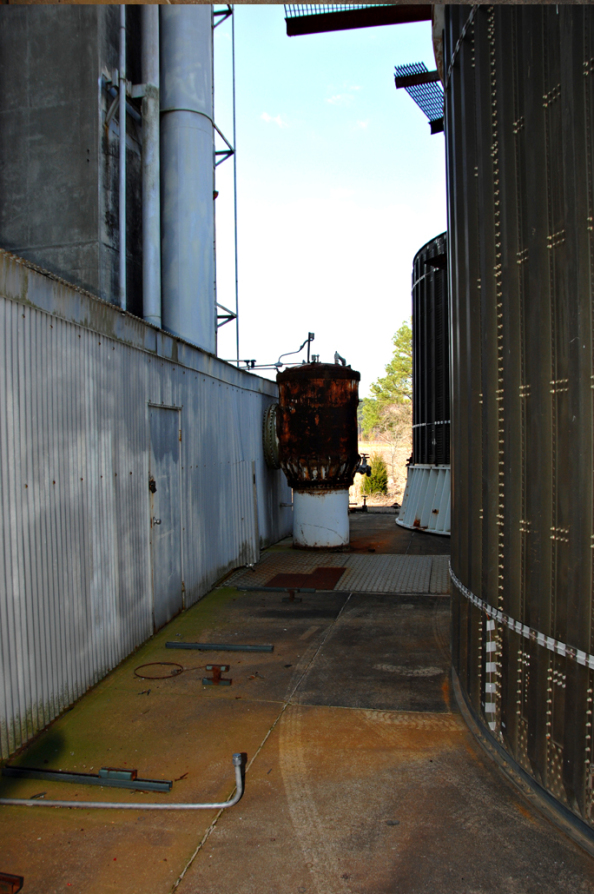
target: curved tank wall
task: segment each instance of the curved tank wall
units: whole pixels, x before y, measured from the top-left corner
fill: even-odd
[[[533,782],[544,788],[587,833],[594,824],[592,726],[594,655],[592,612],[594,537],[592,486],[594,226],[594,8],[562,5],[446,6],[445,48],[449,266],[452,321],[452,534],[453,662],[464,697],[481,724]]]
[[[413,464],[449,464],[450,460],[449,335],[449,322],[447,289],[446,234],[442,233],[425,245],[416,254],[413,263],[412,291],[413,331]]]
[[[414,257],[412,279],[413,382],[413,456],[407,472],[407,483],[397,521],[399,526],[450,536],[450,414],[449,371],[449,316],[447,278],[447,233],[442,233],[424,245]]]

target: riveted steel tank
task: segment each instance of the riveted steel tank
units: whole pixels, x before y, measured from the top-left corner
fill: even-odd
[[[413,373],[413,458],[407,472],[407,483],[397,523],[401,526],[449,536],[451,499],[450,448],[449,315],[447,275],[447,234],[442,233],[424,245],[416,254],[413,263],[412,289]]]
[[[413,263],[412,300],[413,310],[413,464],[445,465],[450,463],[450,405],[449,382],[449,322],[446,255],[447,247],[446,232],[424,245],[416,254]]]
[[[361,375],[349,367],[335,364],[311,363],[288,369],[278,374],[279,404],[277,419],[280,465],[293,489],[294,521],[293,532],[295,545],[312,548],[336,548],[349,545],[348,490],[352,484],[359,461],[357,431],[358,384]]]
[[[450,290],[452,321],[452,533],[451,566],[455,679],[465,704],[491,742],[522,779],[547,798],[594,849],[594,592],[593,434],[594,426],[594,8],[590,5],[445,6],[445,92]]]

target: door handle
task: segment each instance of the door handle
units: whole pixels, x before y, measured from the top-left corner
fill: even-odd
[[[161,523],[161,519],[156,519],[158,518],[153,517],[152,521],[154,525],[160,525]]]

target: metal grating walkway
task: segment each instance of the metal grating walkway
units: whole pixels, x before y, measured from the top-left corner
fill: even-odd
[[[336,588],[358,593],[383,594],[418,593],[447,594],[449,582],[448,569],[449,556],[355,555],[336,553],[308,553],[279,551],[266,554],[253,570],[239,569],[224,583],[233,586],[266,586],[274,575],[280,573],[309,573],[321,566],[346,567],[345,571]]]

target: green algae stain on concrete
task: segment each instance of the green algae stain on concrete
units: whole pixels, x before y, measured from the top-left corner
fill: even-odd
[[[175,693],[171,688],[172,677],[166,677],[172,666],[161,662],[172,662],[183,666],[206,663],[203,655],[166,649],[166,641],[189,642],[212,641],[212,635],[228,624],[231,606],[241,596],[234,587],[222,587],[213,591],[177,617],[124,660],[92,689],[57,718],[13,759],[15,765],[80,772],[97,772],[100,766],[112,765],[116,755],[129,755],[129,746],[142,753],[137,737],[143,728],[149,712],[161,710],[166,723],[167,701]],[[147,673],[166,676],[164,680],[147,680],[134,675],[139,666],[156,662],[155,666],[147,668]],[[122,700],[134,694],[132,709],[124,709]],[[39,790],[53,787],[53,783],[36,783]],[[5,797],[7,780],[2,780],[0,789]],[[11,789],[16,781],[10,780]]]

